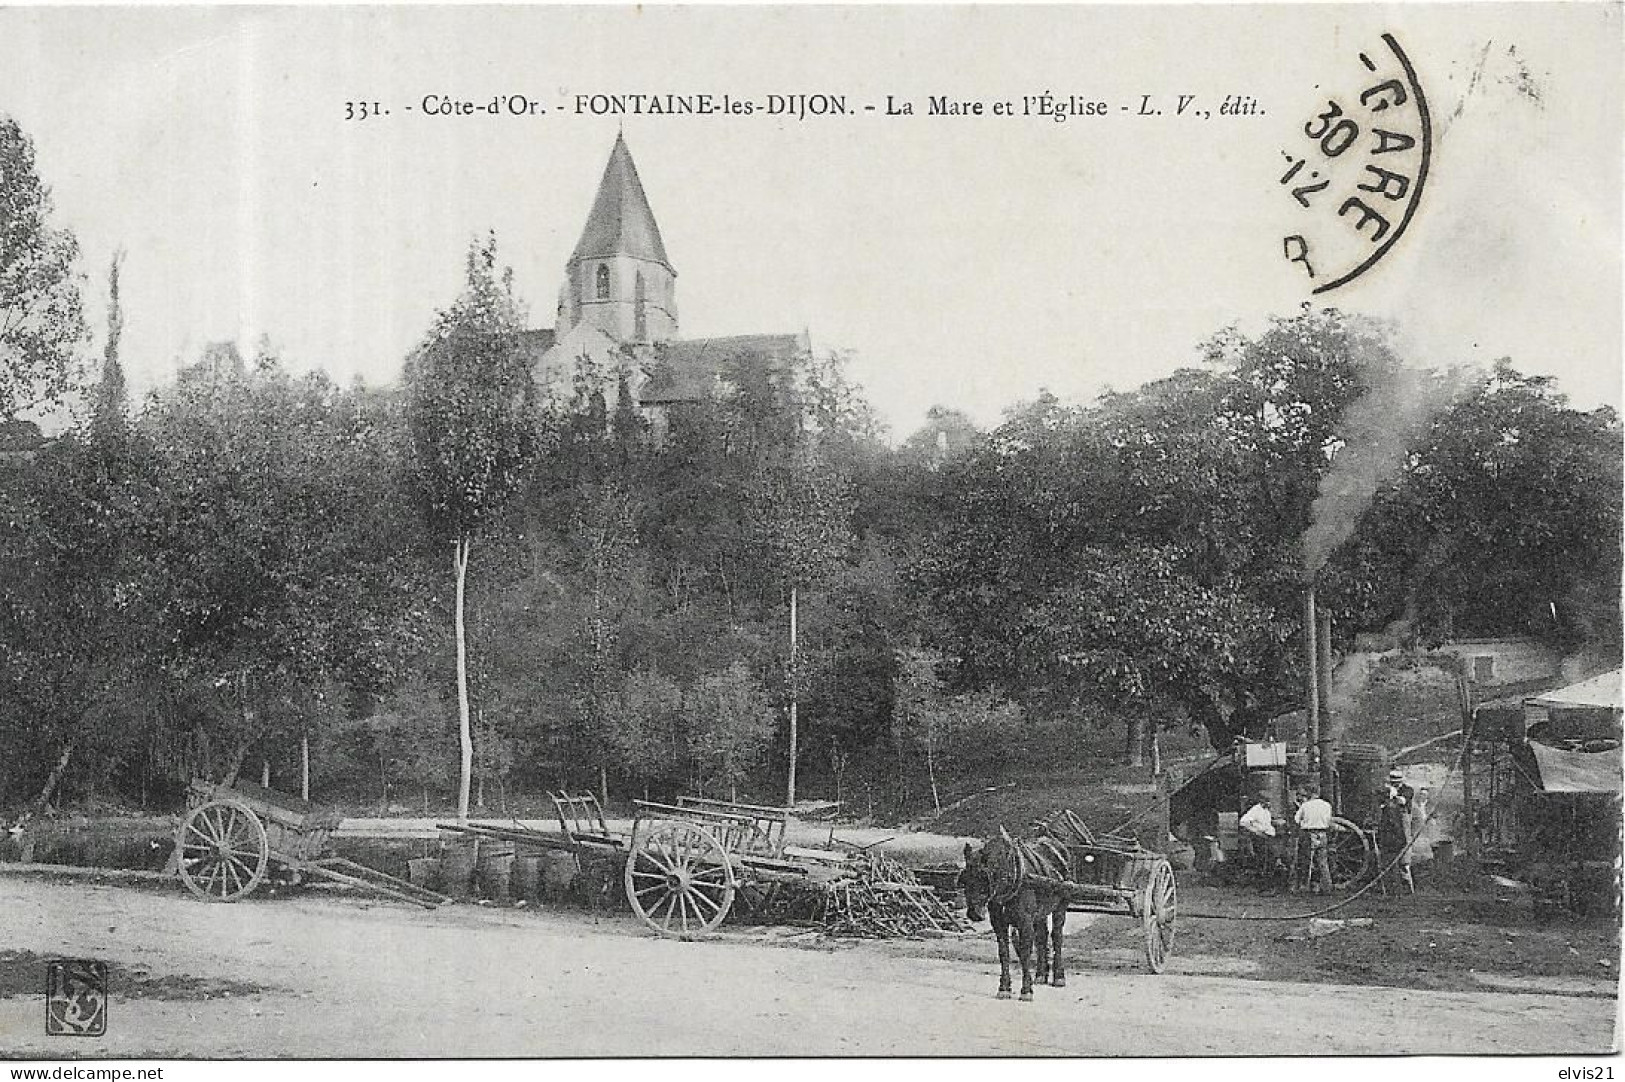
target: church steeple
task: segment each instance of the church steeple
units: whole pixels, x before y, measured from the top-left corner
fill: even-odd
[[[675,278],[657,225],[624,137],[618,134],[583,231],[566,267],[565,302],[561,307],[561,332],[566,318],[571,325],[588,321],[621,342],[652,342],[676,336]]]

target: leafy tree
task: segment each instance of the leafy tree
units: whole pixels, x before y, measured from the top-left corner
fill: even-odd
[[[366,694],[392,686],[423,639],[421,583],[392,463],[400,426],[387,403],[362,391],[343,392],[318,375],[294,379],[265,346],[250,366],[232,346],[213,348],[171,388],[154,397],[141,417],[140,430],[153,449],[158,494],[142,531],[151,553],[144,586],[160,610],[166,665],[177,677],[220,685],[233,709],[220,715],[217,736],[230,749],[223,773],[232,775],[251,745],[274,737],[309,737],[304,723],[284,711],[277,727],[263,705],[286,697],[288,686],[317,686],[332,676]]]
[[[454,614],[460,752],[459,817],[467,818],[473,765],[473,746],[468,689],[465,596],[470,553],[475,536],[492,527],[538,451],[538,420],[529,368],[513,337],[523,328],[523,312],[512,291],[511,269],[498,272],[495,236],[469,247],[464,291],[450,307],[440,312],[425,341],[407,362],[408,422],[413,452],[413,476],[432,533],[452,545],[455,589]]]
[[[646,788],[651,784],[663,785],[686,777],[691,767],[689,743],[691,737],[680,684],[655,670],[639,669],[626,674],[612,698],[606,713],[606,740],[617,769],[643,783]]]
[[[108,327],[101,376],[96,390],[92,422],[93,438],[104,444],[122,438],[127,419],[126,414],[128,406],[125,379],[120,354],[124,317],[120,300],[119,277],[123,254],[121,250],[114,254],[110,263],[108,279],[109,296]]]
[[[87,339],[75,263],[79,254],[72,233],[50,226],[52,207],[49,191],[37,174],[33,143],[12,118],[0,114],[0,422],[7,422],[29,409],[57,400],[72,384],[78,347]]]
[[[388,810],[392,777],[412,783],[419,788],[426,814],[429,809],[431,791],[449,785],[452,735],[442,697],[422,676],[416,676],[407,680],[389,695],[378,711],[348,724],[345,730],[362,735],[377,766],[382,810]]]
[[[1363,627],[1379,627],[1404,618],[1423,642],[1437,642],[1455,635],[1537,634],[1570,646],[1582,641],[1618,641],[1621,434],[1617,414],[1606,408],[1587,413],[1571,409],[1545,377],[1528,377],[1503,361],[1474,381],[1410,448],[1400,474],[1376,496],[1372,510],[1327,568],[1328,593]]]
[[[145,659],[141,648],[155,620],[151,597],[142,588],[144,562],[139,548],[128,541],[138,530],[151,493],[131,459],[107,454],[75,434],[50,443],[25,468],[11,471],[0,490],[0,577],[8,586],[0,595],[0,724],[6,725],[9,767],[39,786],[31,802],[37,811],[48,805],[73,764],[114,762],[139,741],[139,732],[110,722],[113,712],[134,700]]]
[[[937,672],[942,659],[931,651],[916,648],[902,651],[893,718],[894,734],[899,745],[913,755],[923,755],[934,808],[942,810],[938,771],[946,770],[966,745],[992,742],[1012,735],[1019,727],[1021,711],[996,692],[986,690],[949,694]]]
[[[691,751],[700,790],[728,791],[732,800],[737,798],[737,788],[763,756],[775,730],[773,711],[765,693],[743,662],[735,662],[723,670],[703,677],[684,697],[685,708],[693,718],[694,732]]]

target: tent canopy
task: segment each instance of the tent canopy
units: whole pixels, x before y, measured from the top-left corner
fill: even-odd
[[[1567,793],[1620,794],[1622,790],[1621,758],[1618,750],[1602,752],[1573,752],[1532,742],[1527,745],[1535,760],[1542,790],[1547,793]]]
[[[1619,668],[1529,700],[1529,704],[1550,709],[1599,708],[1620,710],[1622,706],[1622,673]]]

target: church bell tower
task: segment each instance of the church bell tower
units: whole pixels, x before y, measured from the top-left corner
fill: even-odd
[[[619,343],[646,344],[673,338],[677,332],[675,273],[667,257],[659,231],[623,135],[617,136],[583,232],[567,264],[558,315],[558,333],[584,323],[599,328]]]

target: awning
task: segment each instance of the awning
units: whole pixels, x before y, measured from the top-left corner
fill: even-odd
[[[1601,708],[1622,709],[1622,671],[1615,669],[1526,701],[1530,704],[1550,709]]]
[[[1531,741],[1527,746],[1534,756],[1542,790],[1547,793],[1585,793],[1620,794],[1622,790],[1621,756],[1618,750],[1599,752],[1574,752],[1562,750]]]

